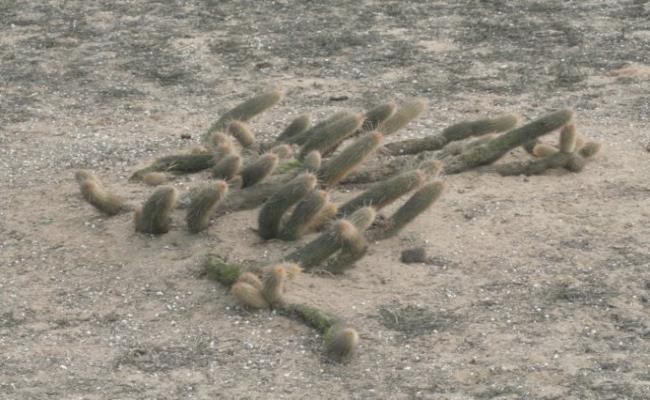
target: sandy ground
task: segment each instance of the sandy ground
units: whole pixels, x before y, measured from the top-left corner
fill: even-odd
[[[4,1],[0,1],[0,390],[1,399],[269,399],[650,399],[650,152],[650,3],[646,1],[326,1]],[[261,242],[254,232],[256,212],[243,212],[219,218],[206,233],[188,234],[178,211],[173,232],[156,238],[135,234],[130,213],[107,219],[83,202],[73,177],[76,168],[90,168],[133,203],[140,203],[152,189],[126,181],[131,172],[152,158],[190,147],[219,114],[258,90],[274,85],[288,89],[283,102],[251,123],[260,137],[275,136],[292,117],[309,110],[317,119],[343,109],[361,110],[386,100],[425,96],[431,103],[425,114],[395,138],[430,135],[454,122],[510,110],[530,119],[562,106],[575,109],[580,132],[604,143],[604,151],[580,174],[552,170],[543,176],[506,178],[473,172],[444,178],[450,187],[441,200],[400,236],[373,247],[357,268],[338,278],[305,274],[292,283],[286,296],[336,312],[359,330],[362,340],[359,354],[345,366],[323,361],[320,338],[306,326],[268,312],[249,313],[239,308],[224,288],[196,277],[202,255],[211,251],[238,260],[268,261],[297,247],[296,243]],[[418,245],[428,249],[431,263],[405,265],[398,260],[401,250]],[[173,181],[182,192],[206,177],[194,174]],[[519,149],[507,157],[521,160],[527,156]],[[344,95],[350,99],[333,103],[329,97]]]

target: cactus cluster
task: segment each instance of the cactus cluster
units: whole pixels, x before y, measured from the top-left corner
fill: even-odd
[[[296,116],[274,140],[259,140],[247,122],[282,99],[283,91],[273,89],[245,101],[223,114],[202,137],[204,146],[187,153],[164,156],[133,173],[131,180],[157,187],[141,207],[134,207],[110,191],[90,171],[79,171],[76,176],[83,198],[104,214],[113,215],[134,209],[135,231],[159,236],[172,229],[175,208],[186,208],[185,222],[190,233],[203,232],[224,213],[259,208],[256,231],[263,240],[294,241],[314,233],[312,239],[267,265],[244,265],[228,263],[212,254],[205,258],[204,273],[230,289],[232,295],[242,306],[254,309],[270,309],[304,322],[324,335],[324,353],[332,360],[347,360],[359,342],[359,334],[339,318],[312,306],[286,300],[284,296],[288,279],[302,271],[319,270],[341,275],[367,254],[372,244],[395,236],[439,199],[446,186],[439,173],[454,174],[477,168],[506,175],[542,173],[549,168],[561,167],[577,172],[600,150],[599,143],[584,140],[577,134],[570,109],[557,111],[517,128],[518,117],[511,113],[457,123],[432,136],[384,144],[385,139],[408,124],[425,110],[427,102],[421,99],[383,103],[364,112],[339,112],[313,125],[308,113]],[[208,181],[181,195],[173,185],[174,175],[205,171]],[[331,200],[331,193],[347,182],[374,182],[366,190],[339,204]],[[520,145],[537,158],[528,162],[492,164]],[[561,128],[559,146],[540,143],[538,138]],[[403,203],[390,216],[377,218],[378,212],[403,198]],[[364,170],[362,164],[371,165]]]

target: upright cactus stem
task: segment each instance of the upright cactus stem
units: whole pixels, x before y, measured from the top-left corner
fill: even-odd
[[[163,234],[168,232],[171,226],[171,212],[175,207],[178,195],[176,189],[170,186],[164,186],[157,189],[153,193],[140,209],[135,210],[135,228],[137,232],[155,234]]]
[[[563,127],[560,133],[560,139],[559,148],[561,152],[569,154],[574,152],[576,148],[576,143],[577,135],[576,130],[574,124],[568,124]]]
[[[381,209],[422,184],[426,176],[424,172],[420,170],[412,170],[401,174],[387,180],[377,183],[361,194],[346,203],[339,208],[339,215],[347,215],[364,206],[371,206],[377,209]]]
[[[347,147],[340,153],[329,161],[320,171],[319,176],[324,185],[330,187],[334,186],[352,172],[355,168],[366,160],[380,145],[383,140],[383,134],[379,132],[374,132],[363,135]]]
[[[377,213],[373,207],[367,206],[358,209],[351,214],[346,217],[346,220],[353,224],[360,232],[363,232],[369,228],[373,223],[376,217]]]
[[[278,142],[288,141],[300,134],[308,130],[311,125],[311,118],[309,114],[304,114],[295,118],[279,135],[276,140]]]
[[[334,361],[340,362],[344,362],[350,359],[358,347],[359,337],[357,332],[353,328],[334,326],[325,333],[324,341],[325,347],[325,352],[328,357]]]
[[[314,173],[318,171],[321,167],[322,157],[319,151],[314,150],[310,152],[306,155],[302,161],[303,162],[303,166],[306,171]]]
[[[455,174],[483,165],[490,164],[499,159],[509,151],[552,131],[559,129],[571,122],[573,118],[573,111],[565,109],[544,116],[527,124],[506,133],[483,145],[471,149],[449,159],[445,165],[445,172],[448,174]]]
[[[260,182],[272,173],[278,165],[279,158],[277,154],[268,153],[261,156],[252,163],[246,166],[241,170],[242,184],[242,189],[251,186]]]
[[[249,127],[244,123],[240,121],[232,121],[227,128],[227,132],[230,134],[238,141],[242,148],[252,148],[255,144],[255,137]]]
[[[226,193],[228,189],[228,185],[222,181],[199,188],[193,194],[187,212],[186,219],[188,230],[193,233],[197,233],[208,228],[210,218],[216,206]]]
[[[304,198],[301,202],[297,204],[291,215],[284,225],[280,233],[279,237],[284,240],[296,240],[303,236],[313,225],[322,210],[328,202],[328,196],[326,192],[319,190],[314,190]]]
[[[245,122],[278,103],[283,98],[283,91],[278,89],[274,89],[260,94],[245,101],[227,112],[223,115],[214,123],[210,127],[204,136],[204,141],[207,141],[213,133],[224,130],[231,121],[240,121]]]
[[[319,151],[322,155],[326,155],[336,147],[341,142],[355,132],[361,125],[363,121],[363,114],[351,114],[332,122],[324,127],[319,131],[312,134],[307,140],[300,151],[299,158],[302,159],[309,153],[315,150]]]
[[[344,219],[334,222],[333,226],[312,241],[301,248],[286,256],[286,260],[297,263],[302,269],[309,270],[319,265],[336,252],[339,251],[342,245],[342,236],[344,236],[346,231],[354,229],[354,225]]]
[[[340,251],[342,252],[342,257],[330,262],[329,269],[338,272],[342,272],[345,267],[365,254],[366,243],[361,233],[371,225],[374,220],[376,213],[371,207],[364,207],[351,215],[346,219],[342,219],[337,221],[325,232],[308,244],[290,254],[286,258],[287,260],[296,263],[306,270],[311,269],[323,263],[331,256]],[[349,257],[351,253],[354,257]]]
[[[281,264],[280,264],[269,267],[264,273],[263,286],[261,292],[265,300],[273,307],[277,307],[284,303],[283,296],[285,282],[287,278],[287,268]]]
[[[218,179],[229,180],[239,173],[242,163],[241,156],[238,154],[228,154],[222,158],[216,163],[212,169],[212,177]]]
[[[283,215],[294,205],[297,203],[311,191],[313,190],[316,184],[316,177],[311,174],[304,174],[297,177],[282,187],[263,204],[258,217],[258,233],[264,239],[271,239],[278,236]]]
[[[380,240],[395,236],[412,221],[431,206],[440,196],[444,190],[445,184],[441,181],[437,181],[426,184],[412,195],[410,199],[401,206],[388,220],[385,225],[385,228],[372,235],[373,239]]]
[[[231,288],[231,293],[240,304],[253,309],[262,309],[269,308],[269,304],[264,297],[260,289],[245,281],[237,281]]]
[[[377,106],[369,110],[365,113],[365,117],[360,132],[370,132],[376,130],[380,125],[382,123],[394,115],[397,109],[397,105],[393,102],[389,102]]]
[[[341,243],[341,248],[338,254],[328,259],[324,269],[334,274],[340,274],[354,266],[355,262],[361,259],[367,252],[369,245],[361,232],[353,224],[349,224],[349,229],[342,231],[340,239]]]
[[[396,132],[404,127],[413,120],[417,118],[425,109],[428,103],[425,99],[412,99],[403,104],[394,112],[392,116],[380,123],[376,129],[387,136]]]

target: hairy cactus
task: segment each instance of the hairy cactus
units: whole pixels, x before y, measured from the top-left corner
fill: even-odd
[[[170,186],[164,186],[157,189],[153,193],[140,209],[135,210],[135,228],[137,232],[155,234],[163,234],[168,232],[171,225],[171,219],[170,215],[175,206],[178,195],[176,189]]]
[[[341,248],[338,254],[328,260],[324,268],[325,270],[335,274],[340,274],[354,266],[355,262],[364,257],[368,249],[369,245],[366,239],[357,227],[351,224],[347,228],[340,233]]]
[[[239,173],[242,163],[241,156],[238,154],[227,154],[217,162],[212,169],[212,177],[218,179],[229,180]]]
[[[111,192],[106,188],[96,175],[89,171],[81,170],[75,174],[76,179],[79,184],[82,195],[84,199],[98,210],[107,215],[112,216],[129,209],[124,200]]]
[[[445,165],[445,173],[450,174],[459,173],[479,166],[493,163],[504,155],[509,151],[552,131],[559,129],[572,121],[573,117],[573,111],[565,109],[549,114],[504,134],[487,143],[469,150],[451,158]]]
[[[288,141],[297,136],[308,130],[311,124],[311,118],[309,114],[303,114],[294,119],[279,135],[276,140],[280,142],[284,141]]]
[[[268,150],[269,154],[270,153],[276,154],[280,159],[287,159],[291,157],[293,153],[291,146],[285,144],[281,144],[273,147]]]
[[[393,155],[399,155],[416,154],[425,151],[429,151],[438,150],[451,143],[469,138],[473,136],[481,136],[492,133],[496,133],[506,131],[514,127],[518,120],[518,116],[511,114],[504,114],[490,118],[460,122],[445,128],[440,134],[417,139],[409,139],[388,144],[385,147],[388,152]]]
[[[277,89],[273,89],[251,98],[238,105],[224,114],[214,123],[210,127],[204,136],[204,140],[208,140],[213,133],[224,130],[231,121],[241,121],[245,122],[278,103],[283,98],[283,91]]]
[[[376,129],[387,136],[398,131],[404,127],[410,122],[419,116],[423,112],[427,105],[427,101],[423,99],[413,99],[403,104],[395,111],[391,117],[383,121]]]
[[[375,239],[382,239],[392,237],[396,235],[405,227],[418,216],[432,205],[440,196],[445,188],[445,184],[440,181],[436,181],[424,185],[417,191],[390,217],[386,223],[386,227],[380,233],[373,237]]]
[[[296,263],[306,270],[313,268],[321,264],[331,256],[346,247],[353,248],[363,247],[359,240],[359,234],[365,230],[373,221],[376,214],[372,208],[368,207],[364,207],[354,213],[347,219],[338,220],[327,230],[311,242],[290,254],[286,258],[287,260]],[[347,265],[339,261],[332,264],[332,269],[340,269]]]
[[[264,309],[270,306],[263,296],[261,290],[258,288],[245,281],[237,281],[231,288],[231,293],[240,304],[253,309]]]
[[[263,286],[262,291],[262,295],[267,302],[272,306],[276,306],[283,303],[282,295],[283,296],[285,282],[287,278],[287,269],[282,264],[269,267],[264,274]]]
[[[140,180],[146,175],[151,172],[164,172],[187,173],[192,173],[201,171],[212,167],[215,163],[213,154],[207,153],[200,153],[196,154],[186,154],[172,155],[159,158],[147,167],[144,168],[137,171],[131,176],[131,180]]]
[[[325,351],[326,355],[331,359],[338,362],[342,362],[347,360],[351,357],[358,346],[359,336],[355,329],[347,327],[333,326],[326,332],[324,337]]]
[[[230,137],[221,132],[216,132],[211,135],[209,143],[214,150],[214,155],[217,160],[225,156],[234,152],[234,146],[232,141]]]
[[[242,188],[248,187],[260,182],[265,178],[270,175],[277,166],[279,158],[277,154],[270,153],[266,153],[250,164],[246,166],[241,170],[242,184]]]
[[[352,114],[340,118],[325,126],[320,130],[311,135],[304,144],[298,158],[303,159],[309,152],[316,150],[325,155],[335,148],[339,143],[352,134],[360,127],[363,121],[363,114]]]
[[[296,206],[291,215],[285,223],[279,235],[282,240],[296,240],[305,234],[313,225],[316,222],[319,215],[328,202],[328,196],[326,192],[319,190],[314,190],[299,203]]]
[[[349,221],[344,220],[340,220],[334,223],[332,227],[308,244],[285,257],[287,261],[294,262],[304,269],[308,270],[317,266],[322,263],[341,248],[342,244],[342,236],[348,231],[355,228]]]
[[[213,184],[197,189],[193,194],[187,211],[186,220],[189,232],[197,233],[207,228],[209,224],[210,217],[216,206],[226,193],[228,189],[228,185],[224,181],[220,181]]]
[[[590,159],[594,157],[595,155],[599,153],[602,147],[601,143],[593,141],[589,141],[579,148],[578,153],[579,151],[579,155],[586,159]]]
[[[568,124],[561,129],[560,135],[560,139],[559,148],[561,152],[569,154],[574,152],[576,148],[576,142],[577,136],[575,126],[574,124]]]
[[[443,130],[442,134],[449,142],[453,141],[462,140],[474,136],[481,136],[486,134],[503,132],[514,128],[518,121],[518,116],[511,114],[503,114],[491,118],[481,119],[473,121],[463,122],[452,125]]]
[[[389,102],[377,106],[369,110],[365,113],[365,117],[361,129],[362,132],[370,132],[377,129],[380,125],[382,123],[394,115],[397,109],[397,105],[393,102]]]
[[[284,139],[285,142],[292,144],[300,145],[304,145],[312,136],[316,136],[321,134],[329,129],[328,126],[337,122],[338,120],[347,118],[355,114],[345,111],[341,112],[337,112],[328,118],[314,125],[300,133],[294,135],[289,138]]]
[[[311,172],[316,172],[321,168],[322,158],[320,152],[314,150],[310,152],[304,157],[303,161],[303,166],[306,171]]]
[[[360,137],[354,142],[347,147],[339,154],[331,159],[320,171],[319,176],[325,186],[333,186],[343,179],[359,165],[365,161],[380,145],[383,139],[383,135],[379,132],[372,132]]]
[[[264,239],[270,239],[278,236],[282,219],[287,210],[297,203],[311,191],[313,190],[316,184],[316,176],[307,173],[297,177],[282,187],[264,203],[259,213],[258,220],[258,233]]]
[[[420,170],[413,170],[398,175],[385,181],[379,182],[372,186],[367,190],[344,204],[339,209],[339,215],[345,215],[350,214],[359,208],[366,206],[372,206],[377,209],[380,209],[396,200],[403,195],[420,186],[423,182],[425,178],[425,173]]]
[[[242,148],[251,148],[255,143],[255,137],[249,127],[244,123],[240,121],[232,121],[227,128],[227,132],[231,135],[238,141]]]

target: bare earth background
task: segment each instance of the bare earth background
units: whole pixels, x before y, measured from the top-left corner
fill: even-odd
[[[169,399],[192,398],[255,399],[349,398],[358,399],[650,399],[650,152],[650,3],[646,1],[290,1],[0,1],[0,399]],[[397,137],[414,137],[435,133],[451,123],[510,110],[531,119],[558,107],[574,107],[580,132],[604,143],[604,151],[578,175],[554,170],[543,176],[505,178],[472,172],[446,178],[449,189],[439,202],[399,237],[376,245],[356,269],[341,277],[303,275],[290,285],[287,296],[337,312],[359,330],[362,340],[359,354],[346,366],[322,361],[319,337],[310,329],[269,312],[247,313],[236,306],[224,288],[196,277],[202,256],[209,250],[235,259],[270,260],[298,244],[261,243],[254,233],[256,212],[227,215],[199,236],[186,233],[179,210],[173,232],[154,238],[134,233],[131,214],[106,219],[82,201],[73,177],[77,168],[90,168],[133,203],[140,203],[152,189],[126,182],[130,172],[153,158],[188,148],[220,113],[259,90],[278,83],[289,91],[282,103],[252,122],[259,136],[274,136],[296,115],[310,110],[318,118],[343,109],[361,110],[387,100],[416,96],[430,99],[430,109]],[[422,244],[433,257],[429,264],[400,264],[400,250]],[[206,177],[196,174],[173,181],[182,192]],[[330,102],[330,96],[349,95],[348,101]],[[527,157],[518,149],[508,159]]]

